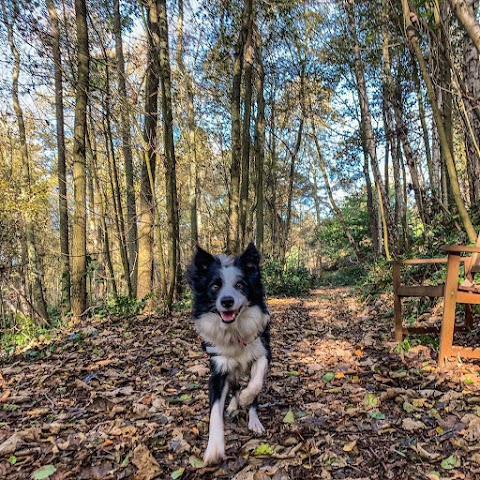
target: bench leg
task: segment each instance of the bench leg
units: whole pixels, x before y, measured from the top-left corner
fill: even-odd
[[[469,329],[473,328],[473,319],[472,308],[470,304],[465,304],[465,326],[468,330]]]
[[[445,359],[450,356],[453,342],[456,304],[458,287],[458,279],[460,264],[460,253],[450,253],[448,258],[446,284],[445,284],[444,307],[440,337],[440,343],[438,363],[439,368],[443,368]]]
[[[392,274],[394,294],[394,317],[395,339],[397,342],[401,342],[403,339],[402,314],[402,309],[401,298],[397,294],[398,288],[400,284],[400,266],[395,264],[394,263]]]

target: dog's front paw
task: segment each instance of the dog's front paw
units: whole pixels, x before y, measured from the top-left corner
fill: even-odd
[[[235,396],[231,399],[230,403],[227,408],[226,412],[229,417],[233,419],[237,417],[239,412],[238,411],[238,401],[236,396]]]
[[[239,399],[239,404],[243,407],[252,405],[259,392],[255,390],[248,388],[246,388],[240,392]]]
[[[211,444],[209,443],[203,457],[204,463],[206,466],[211,465],[215,465],[221,463],[225,457],[225,448],[223,444],[213,443]]]

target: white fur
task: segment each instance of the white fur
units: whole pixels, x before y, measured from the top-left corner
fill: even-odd
[[[239,398],[239,402],[241,406],[246,406],[251,405],[262,389],[264,380],[267,372],[268,366],[268,360],[264,355],[254,362],[251,368],[251,374],[250,379],[246,387],[240,393]]]
[[[249,417],[248,428],[252,431],[258,434],[262,434],[266,431],[259,419],[256,408],[252,407],[250,407],[249,412]]]
[[[224,425],[223,414],[226,398],[228,391],[228,382],[226,382],[220,400],[216,401],[212,407],[210,415],[209,428],[209,438],[207,448],[204,455],[204,461],[205,465],[218,464],[225,456]]]
[[[212,312],[204,314],[195,321],[196,328],[201,337],[207,342],[216,346],[211,350],[218,355],[211,358],[223,373],[232,372],[250,364],[267,354],[266,350],[258,336],[259,332],[264,330],[269,321],[269,315],[263,313],[258,306],[244,308],[232,324],[224,324],[219,315]]]

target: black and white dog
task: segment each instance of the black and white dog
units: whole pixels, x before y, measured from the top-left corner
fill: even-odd
[[[210,357],[211,373],[209,384],[210,414],[208,445],[204,455],[204,461],[206,465],[218,463],[224,458],[225,450],[223,412],[229,388],[233,395],[227,410],[228,415],[235,415],[239,405],[249,407],[248,429],[259,434],[265,432],[257,413],[257,398],[262,388],[271,358],[269,324],[270,318],[260,274],[260,256],[255,246],[251,243],[242,255],[235,257],[223,255],[213,256],[199,247],[188,270],[189,282],[194,295],[193,312],[195,326],[203,341],[202,346]],[[240,391],[240,380],[249,377],[248,384]]]

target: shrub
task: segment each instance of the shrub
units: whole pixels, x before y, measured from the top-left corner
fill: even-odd
[[[309,272],[305,266],[291,266],[284,269],[278,261],[269,259],[264,262],[262,269],[262,277],[266,291],[269,296],[303,296],[309,293],[310,289],[316,286],[317,278]]]

